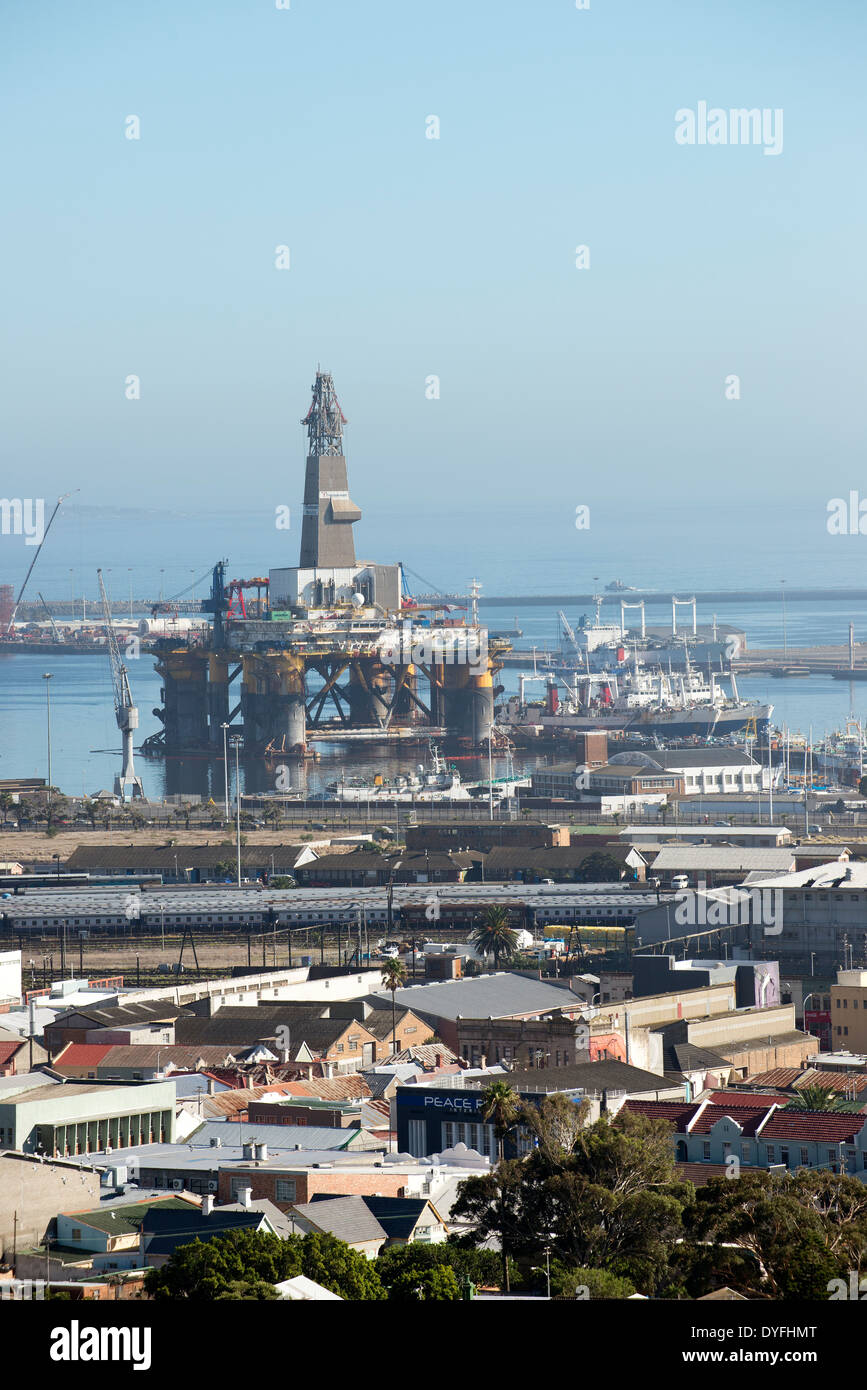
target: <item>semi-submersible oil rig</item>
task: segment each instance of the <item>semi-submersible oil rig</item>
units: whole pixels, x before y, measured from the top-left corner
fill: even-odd
[[[349,493],[343,434],[344,418],[330,374],[317,370],[311,407],[304,419],[308,440],[299,566],[271,569],[267,579],[226,582],[226,560],[213,567],[211,596],[200,605],[212,617],[206,637],[168,638],[156,643],[156,667],[162,678],[162,707],[154,711],[164,727],[143,744],[143,752],[168,754],[222,748],[227,730],[243,736],[245,751],[305,756],[310,738],[397,740],[419,736],[451,736],[477,747],[488,740],[494,720],[495,680],[509,641],[491,638],[478,621],[475,588],[470,621],[451,619],[445,602],[421,607],[405,596],[402,565],[356,562],[353,527],[362,515]],[[243,602],[243,586],[268,592],[247,610]]]

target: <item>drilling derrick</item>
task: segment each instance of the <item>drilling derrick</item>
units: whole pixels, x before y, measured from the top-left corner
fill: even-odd
[[[331,374],[318,370],[312,389],[313,398],[309,411],[302,421],[308,431],[308,451],[306,465],[300,559],[300,568],[354,567],[356,562],[352,525],[360,519],[361,511],[349,496],[346,460],[343,453],[343,425],[347,423],[339,404]]]
[[[123,745],[121,773],[114,778],[114,793],[126,801],[127,787],[131,788],[132,798],[143,796],[142,785],[134,770],[133,733],[139,726],[139,713],[137,707],[133,704],[126,667],[121,659],[111,614],[111,609],[102,576],[102,569],[97,570],[114,691],[115,714]]]

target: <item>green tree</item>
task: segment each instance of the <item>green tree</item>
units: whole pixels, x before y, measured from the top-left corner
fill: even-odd
[[[461,1288],[453,1271],[446,1265],[432,1265],[428,1267],[407,1268],[395,1275],[389,1288],[388,1300],[402,1302],[431,1301],[457,1301],[461,1299]]]
[[[381,978],[383,986],[392,993],[392,1019],[393,1023],[392,1036],[393,1054],[397,1053],[396,1036],[396,990],[404,985],[407,979],[406,964],[396,958],[385,960],[381,969]]]
[[[312,1234],[304,1237],[293,1236],[283,1240],[272,1234],[245,1230],[232,1232],[203,1242],[196,1240],[178,1247],[164,1266],[147,1272],[145,1282],[146,1292],[156,1300],[212,1301],[220,1296],[237,1297],[229,1290],[238,1285],[252,1285],[256,1289],[260,1280],[270,1286],[302,1273],[347,1300],[379,1300],[385,1297],[379,1278],[370,1261],[333,1236]]]
[[[358,1301],[381,1300],[386,1296],[373,1262],[332,1235],[314,1233],[302,1238],[301,1273],[348,1300]]]
[[[0,793],[0,809],[3,815],[3,824],[5,829],[8,822],[9,814],[17,808],[12,794],[6,790]]]
[[[839,1095],[828,1088],[822,1086],[810,1085],[798,1090],[787,1106],[787,1110],[808,1111],[838,1111],[844,1108],[844,1103]]]
[[[613,1274],[606,1269],[566,1266],[559,1261],[551,1264],[551,1292],[553,1298],[600,1300],[627,1299],[637,1291],[631,1281]]]
[[[510,915],[508,909],[500,906],[492,905],[485,910],[481,923],[472,933],[471,940],[476,949],[485,956],[493,954],[495,969],[499,969],[500,958],[513,956],[517,948],[517,932],[510,926]]]
[[[594,850],[582,860],[576,872],[576,881],[584,883],[601,882],[617,882],[621,879],[623,865],[616,857],[609,853]]]
[[[280,1296],[272,1285],[259,1278],[255,1277],[247,1280],[232,1280],[223,1291],[215,1295],[215,1301],[227,1300],[256,1301],[279,1300]]]
[[[461,1288],[468,1279],[477,1285],[497,1285],[500,1277],[500,1261],[496,1252],[488,1249],[479,1250],[450,1236],[445,1242],[430,1244],[413,1243],[405,1246],[393,1246],[383,1249],[377,1259],[376,1267],[383,1285],[387,1290],[396,1277],[408,1271],[414,1273],[434,1267],[444,1267],[450,1269]]]
[[[496,1081],[489,1084],[482,1093],[481,1113],[485,1122],[493,1124],[498,1144],[499,1160],[503,1161],[505,1136],[518,1123],[523,1111],[523,1102],[518,1092],[505,1081]]]

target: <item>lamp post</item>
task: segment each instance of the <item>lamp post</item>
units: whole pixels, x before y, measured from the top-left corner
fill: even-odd
[[[48,764],[47,783],[47,805],[50,809],[51,799],[51,722],[50,699],[50,681],[53,677],[53,673],[43,673],[43,680],[45,681],[46,699],[47,734],[47,760]]]
[[[492,822],[493,819],[493,791],[492,768],[492,729],[489,729],[488,740],[489,783],[489,817]]]
[[[240,792],[239,769],[239,751],[241,744],[241,737],[233,736],[231,742],[235,752],[236,776],[236,834],[237,856],[237,886],[241,887],[241,853],[240,830]]]
[[[229,818],[229,802],[228,779],[227,740],[227,733],[229,728],[229,724],[224,722],[221,726],[223,731],[224,755],[224,781],[225,803],[225,820],[227,825]]]

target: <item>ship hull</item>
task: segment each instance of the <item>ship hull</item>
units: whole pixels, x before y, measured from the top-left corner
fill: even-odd
[[[722,738],[743,731],[753,720],[758,734],[767,730],[774,706],[755,703],[747,703],[736,708],[717,710],[710,706],[699,706],[689,710],[627,712],[620,714],[578,715],[542,715],[537,719],[508,724],[504,726],[514,740],[533,742],[546,738],[561,737],[597,730],[623,731],[668,739],[698,737]]]

